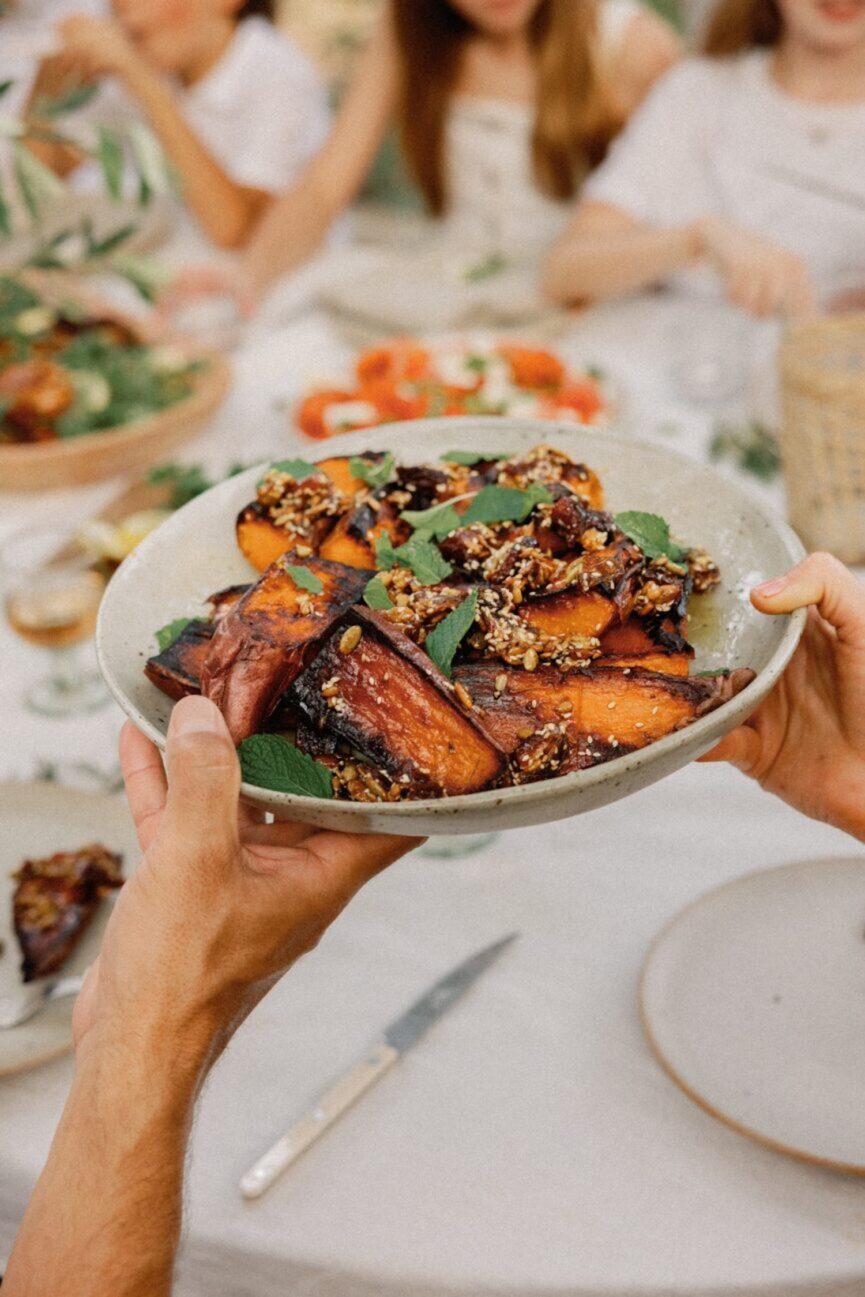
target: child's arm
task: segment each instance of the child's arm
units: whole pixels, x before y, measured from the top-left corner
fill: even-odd
[[[234,181],[211,155],[187,124],[175,101],[170,88],[137,52],[118,23],[82,16],[67,19],[60,27],[65,53],[77,63],[84,78],[115,74],[139,105],[179,176],[184,200],[212,241],[220,247],[235,248],[242,245],[272,196],[264,191],[245,186]]]

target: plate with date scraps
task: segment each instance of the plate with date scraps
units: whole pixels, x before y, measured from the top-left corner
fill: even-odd
[[[721,584],[692,604],[689,638],[696,650],[692,673],[748,666],[757,674],[751,683],[723,706],[649,744],[601,764],[536,782],[440,797],[373,803],[307,796],[244,784],[244,795],[278,815],[335,830],[413,835],[471,833],[534,825],[596,809],[649,785],[701,755],[749,714],[773,685],[794,652],[804,625],[804,613],[772,619],[753,610],[746,594],[752,585],[786,570],[802,558],[802,546],[787,525],[740,486],[697,461],[608,432],[519,418],[465,417],[392,424],[338,438],[327,445],[329,455],[358,456],[369,451],[391,451],[402,464],[430,463],[458,446],[496,458],[525,454],[542,442],[593,468],[601,480],[610,512],[643,511],[666,518],[673,536],[707,550],[720,566]],[[139,546],[114,577],[102,602],[96,642],[102,671],[117,701],[137,725],[162,747],[173,702],[144,676],[144,664],[154,652],[155,629],[200,614],[210,593],[256,578],[235,540],[235,518],[254,496],[264,468],[260,465],[219,485],[182,508]]]
[[[111,851],[123,855],[123,869],[126,877],[137,861],[139,850],[132,821],[123,796],[89,793],[47,782],[0,784],[0,821],[3,831],[0,855],[0,995],[12,994],[21,987],[21,954],[13,927],[12,900],[15,883],[10,875],[28,858],[40,859],[61,851],[73,851],[91,842],[100,842]],[[71,1028],[74,996],[50,1002],[36,1015],[20,1025],[0,1031],[0,1076],[24,1071],[62,1055],[72,1048]],[[58,978],[83,974],[97,956],[115,892],[103,899],[91,923],[74,951],[58,973]]]

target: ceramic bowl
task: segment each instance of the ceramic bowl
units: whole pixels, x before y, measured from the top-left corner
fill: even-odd
[[[694,670],[747,666],[757,672],[755,680],[729,704],[649,746],[588,770],[537,783],[449,798],[373,806],[308,798],[244,786],[244,795],[278,815],[337,830],[420,835],[481,832],[534,825],[592,810],[641,789],[697,758],[743,720],[771,689],[793,653],[803,629],[805,612],[775,619],[757,613],[748,601],[750,587],[786,570],[802,558],[803,547],[787,525],[739,485],[697,461],[605,431],[531,420],[484,418],[421,420],[352,434],[327,443],[326,453],[358,454],[367,449],[392,450],[404,463],[430,461],[453,447],[515,453],[545,442],[587,463],[600,474],[611,510],[646,510],[664,515],[676,536],[707,549],[721,566],[722,584],[692,605],[691,638],[698,652]],[[212,591],[255,576],[235,543],[234,520],[241,507],[253,497],[260,466],[222,483],[187,505],[151,534],[121,566],[103,598],[97,630],[97,647],[103,675],[120,705],[136,724],[162,747],[173,703],[143,676],[144,662],[155,650],[154,630],[176,618],[197,614]]]

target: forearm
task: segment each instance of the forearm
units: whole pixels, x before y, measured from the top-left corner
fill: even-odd
[[[194,1100],[207,1052],[179,1064],[175,1053],[138,1039],[122,1045],[99,1041],[95,1031],[87,1034],[79,1050],[74,1081],[45,1167],[26,1211],[4,1281],[4,1297],[43,1297],[51,1292],[73,1297],[169,1297],[175,1253],[180,1235],[183,1168]],[[149,1066],[141,1067],[145,1052]]]
[[[565,304],[586,300],[600,300],[621,295],[658,283],[671,274],[693,263],[703,252],[700,225],[695,223],[684,226],[664,229],[635,228],[630,230],[567,236],[551,251],[544,269],[544,289],[551,298]]]
[[[312,172],[303,177],[298,186],[273,202],[267,209],[255,229],[241,257],[241,267],[255,297],[262,296],[276,279],[303,264],[321,245],[333,220],[345,204],[341,195],[334,197]]]
[[[211,155],[188,125],[177,105],[169,86],[144,64],[137,64],[124,75],[125,84],[143,111],[180,179],[183,199],[214,243],[222,247],[238,247],[244,242],[267,201],[267,196],[249,189],[233,180]]]

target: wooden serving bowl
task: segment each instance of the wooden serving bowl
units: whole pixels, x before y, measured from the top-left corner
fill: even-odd
[[[192,360],[206,362],[201,371],[193,375],[191,393],[167,409],[132,422],[72,438],[21,444],[0,444],[0,490],[33,491],[92,483],[119,474],[127,474],[158,462],[198,434],[222,403],[230,386],[231,370],[227,358],[218,352],[153,334],[147,325],[117,309],[66,275],[28,273],[20,277],[40,293],[49,305],[73,298],[96,317],[114,319],[130,328],[142,341],[175,346]]]

